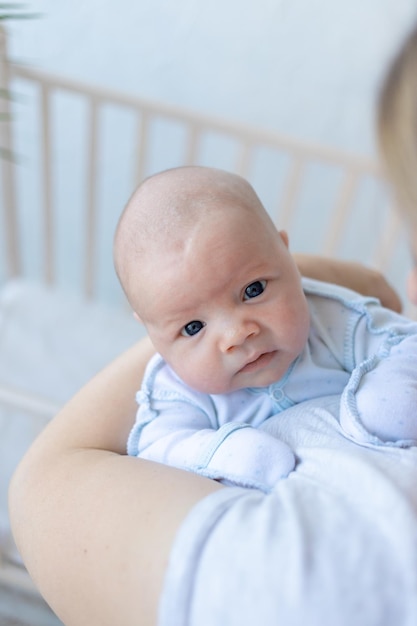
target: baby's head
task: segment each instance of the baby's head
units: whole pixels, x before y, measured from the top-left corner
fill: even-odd
[[[162,172],[146,180],[133,195],[122,214],[115,234],[114,255],[117,274],[133,309],[145,326],[155,347],[181,379],[193,388],[206,393],[222,393],[245,387],[266,386],[279,379],[302,350],[307,339],[309,327],[309,314],[297,268],[288,250],[286,233],[278,232],[252,187],[241,177],[216,169],[200,167],[184,167]]]

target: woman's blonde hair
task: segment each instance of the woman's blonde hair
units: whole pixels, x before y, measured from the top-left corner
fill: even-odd
[[[417,25],[409,35],[391,64],[382,86],[379,99],[378,118],[378,133],[380,146],[388,177],[394,188],[399,209],[411,228],[417,229]]]

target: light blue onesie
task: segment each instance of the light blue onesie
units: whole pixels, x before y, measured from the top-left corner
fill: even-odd
[[[266,492],[295,468],[296,460],[291,448],[281,439],[271,436],[258,427],[268,419],[297,404],[310,399],[340,394],[340,420],[346,436],[366,446],[383,445],[409,446],[417,440],[417,419],[414,415],[417,404],[417,323],[380,306],[377,300],[364,297],[344,288],[303,278],[303,285],[309,307],[311,322],[309,338],[303,351],[280,380],[265,388],[248,388],[220,395],[208,395],[192,390],[182,382],[158,354],[148,364],[141,390],[136,394],[140,408],[128,441],[128,454],[189,470],[230,485],[257,488]]]

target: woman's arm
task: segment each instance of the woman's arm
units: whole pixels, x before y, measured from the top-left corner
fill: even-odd
[[[300,272],[303,276],[336,284],[349,288],[366,296],[373,296],[380,300],[382,305],[395,311],[401,312],[402,308],[401,300],[396,292],[389,284],[383,275],[378,271],[365,266],[359,263],[344,261],[312,255],[293,254]]]
[[[10,514],[16,542],[28,569],[43,595],[67,626],[106,626],[138,624],[138,615],[143,626],[154,626],[163,579],[172,542],[178,528],[195,503],[215,490],[222,488],[219,484],[199,476],[154,463],[121,455],[135,415],[134,394],[140,383],[145,365],[153,349],[146,340],[123,355],[97,376],[68,403],[35,442],[17,469],[10,487]]]

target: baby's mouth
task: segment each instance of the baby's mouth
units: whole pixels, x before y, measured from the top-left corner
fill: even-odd
[[[245,372],[245,373],[254,371],[262,368],[266,366],[271,362],[275,355],[277,351],[266,352],[261,354],[257,357],[242,367],[239,371],[239,373]]]

